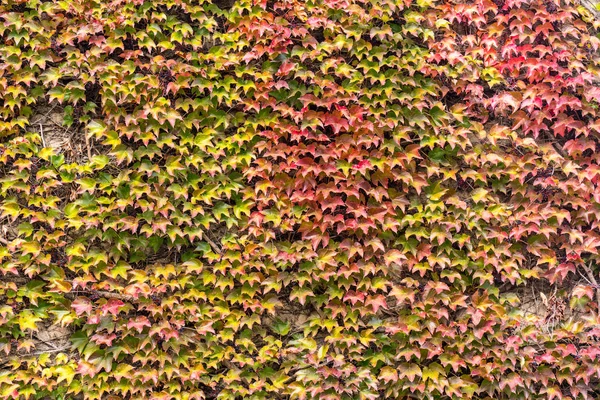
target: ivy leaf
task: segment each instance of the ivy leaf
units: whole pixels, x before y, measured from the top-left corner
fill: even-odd
[[[106,301],[101,307],[101,309],[104,314],[109,313],[113,315],[117,315],[119,313],[119,309],[124,306],[125,303],[122,301],[117,299],[111,298]]]
[[[29,310],[25,310],[19,313],[18,322],[19,328],[23,331],[31,330],[34,331],[38,331],[37,323],[42,319],[35,315]]]
[[[422,375],[422,377],[424,381],[431,380],[435,382],[437,382],[440,376],[440,375],[444,377],[446,376],[445,370],[444,369],[439,363],[435,362],[423,368]]]
[[[409,382],[414,382],[416,378],[416,377],[420,377],[422,376],[422,372],[420,368],[417,364],[413,364],[403,363],[399,369],[398,370],[399,377],[403,379],[404,378],[408,378]]]
[[[281,336],[284,336],[288,334],[290,330],[290,324],[280,319],[277,319],[273,322],[272,327],[273,331],[277,334]]]
[[[307,287],[301,287],[299,288],[294,289],[290,295],[290,300],[293,300],[298,299],[301,305],[304,305],[308,296],[314,296],[314,293]]]
[[[478,188],[471,193],[471,196],[474,202],[477,203],[481,201],[487,197],[489,193],[488,191],[482,188]]]
[[[398,372],[394,369],[392,367],[386,366],[380,370],[379,379],[380,379],[387,384],[387,383],[392,382],[396,382],[398,379]]]
[[[71,306],[75,311],[78,316],[84,314],[88,314],[92,311],[93,307],[91,302],[88,298],[82,297],[77,297],[71,304]]]

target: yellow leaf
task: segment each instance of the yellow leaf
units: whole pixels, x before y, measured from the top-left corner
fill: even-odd
[[[34,331],[38,330],[36,323],[42,319],[36,316],[29,310],[25,310],[19,314],[18,322],[19,328],[23,331],[30,329]]]
[[[472,197],[473,199],[476,203],[482,200],[487,196],[489,192],[487,190],[480,188],[478,189],[477,189],[472,192]]]

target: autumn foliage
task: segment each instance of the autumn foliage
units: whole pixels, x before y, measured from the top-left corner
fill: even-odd
[[[402,0],[220,0],[3,0],[0,9],[0,399],[592,399],[600,397],[600,51],[600,24],[586,8],[568,0]],[[65,139],[58,145],[43,121],[57,112],[62,121],[52,123]],[[61,331],[62,339],[47,333]]]

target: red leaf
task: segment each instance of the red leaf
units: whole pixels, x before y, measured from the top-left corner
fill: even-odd
[[[77,370],[77,372],[83,376],[88,376],[92,377],[95,376],[96,372],[97,372],[98,368],[92,364],[88,362],[81,360],[78,365]]]
[[[143,316],[139,316],[134,319],[130,320],[127,324],[127,328],[131,329],[135,329],[138,333],[141,333],[144,327],[150,327],[151,325],[147,317]]]
[[[294,67],[294,63],[287,61],[285,61],[280,67],[276,75],[279,76],[284,76],[288,74],[293,68]]]
[[[88,298],[82,297],[77,297],[71,304],[71,306],[75,311],[78,316],[84,314],[89,314],[92,310],[93,308],[92,303]]]
[[[569,272],[575,273],[576,269],[576,265],[570,262],[561,263],[557,266],[550,268],[546,274],[546,277],[553,285],[556,281],[561,282],[568,276]]]
[[[362,160],[352,167],[357,170],[358,170],[363,174],[364,174],[367,168],[371,166],[371,162],[368,160]]]
[[[109,299],[102,307],[102,311],[104,314],[109,313],[116,315],[119,313],[119,308],[123,306],[124,304],[121,300],[115,299]]]
[[[109,346],[111,346],[113,341],[117,337],[115,333],[109,334],[99,333],[94,335],[90,338],[90,339],[95,342],[95,343],[100,345],[103,344]]]
[[[345,296],[344,295],[343,301],[350,301],[350,302],[353,306],[358,302],[364,302],[365,298],[365,297],[364,293],[360,292],[348,291]]]
[[[380,294],[375,296],[370,296],[368,297],[366,302],[364,303],[367,305],[371,305],[374,313],[377,313],[380,308],[382,308],[387,309],[388,307],[384,296]]]

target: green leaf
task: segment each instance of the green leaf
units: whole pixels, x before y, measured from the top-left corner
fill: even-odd
[[[280,319],[276,319],[272,324],[272,328],[274,332],[281,336],[284,336],[288,334],[290,330],[290,324]]]

